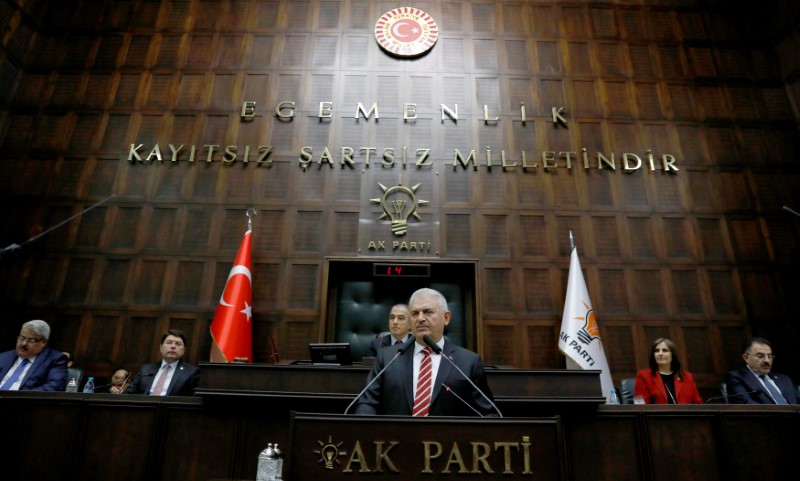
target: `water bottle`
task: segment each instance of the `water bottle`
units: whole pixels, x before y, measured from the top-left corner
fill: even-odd
[[[278,469],[279,461],[278,454],[273,447],[273,443],[268,443],[267,447],[259,454],[256,481],[275,481],[280,478],[281,473]]]
[[[617,393],[616,389],[612,388],[610,394],[608,401],[608,404],[615,405],[619,405],[620,403]]]
[[[83,392],[89,394],[93,393],[95,388],[94,379],[93,377],[88,377],[88,379],[85,385],[84,384]]]
[[[66,390],[66,392],[76,393],[77,392],[78,386],[75,378],[72,378],[67,385]]]

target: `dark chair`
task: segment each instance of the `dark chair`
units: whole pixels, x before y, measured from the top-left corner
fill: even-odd
[[[79,391],[82,387],[84,376],[84,372],[81,368],[71,367],[68,370],[68,374],[67,381],[68,383],[74,378],[78,386]]]
[[[620,381],[620,404],[634,404],[635,378],[627,378]]]
[[[386,331],[388,315],[393,305],[399,302],[405,302],[405,296],[399,298],[389,297],[389,293],[382,291],[371,281],[346,281],[341,284],[340,296],[337,303],[333,342],[348,342],[351,346],[351,354],[354,361],[360,360],[365,356],[372,356],[369,348],[371,341]],[[467,348],[467,324],[465,320],[465,307],[464,294],[456,284],[431,283],[429,287],[436,289],[444,295],[448,302],[448,307],[452,314],[451,321],[445,329],[444,334],[448,340]]]

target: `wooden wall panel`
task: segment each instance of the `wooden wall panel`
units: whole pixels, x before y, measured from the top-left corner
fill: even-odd
[[[706,329],[707,345],[684,346],[689,358],[701,362],[710,388],[737,359],[730,344],[751,333],[770,332],[790,340],[793,327],[775,328],[768,319],[784,317],[792,305],[787,275],[797,263],[798,222],[781,207],[795,206],[800,189],[795,162],[800,147],[793,90],[785,88],[781,65],[794,68],[784,44],[774,48],[750,41],[738,27],[739,18],[721,6],[669,6],[657,1],[622,5],[519,1],[430,2],[425,6],[439,23],[441,38],[429,55],[400,61],[379,51],[371,32],[385,4],[360,0],[336,1],[243,0],[166,2],[137,0],[129,2],[87,2],[3,2],[1,69],[12,93],[0,98],[0,197],[13,207],[0,223],[0,247],[24,240],[114,193],[114,199],[0,262],[0,273],[22,278],[2,298],[23,313],[44,307],[55,315],[79,307],[87,327],[104,315],[129,329],[142,319],[154,338],[175,319],[206,350],[207,327],[245,227],[244,211],[252,205],[260,211],[254,222],[254,309],[259,335],[274,335],[283,357],[306,357],[305,345],[325,332],[327,306],[320,305],[324,257],[373,256],[365,244],[386,232],[379,207],[368,202],[379,195],[378,184],[421,184],[420,196],[430,201],[415,232],[438,243],[429,257],[441,259],[477,258],[483,283],[502,285],[502,294],[484,285],[477,319],[487,356],[526,367],[552,367],[560,359],[555,347],[545,349],[560,325],[569,254],[568,233],[573,232],[616,378],[646,364],[645,354],[656,333],[686,341],[686,329]],[[431,148],[433,168],[383,167],[376,152],[370,165],[341,166],[341,147]],[[271,165],[208,163],[204,144],[273,146]],[[644,154],[675,154],[681,170],[675,175],[641,170],[624,174],[622,153]],[[522,150],[537,169],[452,167],[454,149],[499,161],[501,151],[518,163]],[[152,354],[148,343],[110,352],[92,362],[102,371],[122,362],[140,363]],[[542,150],[577,151],[587,148],[591,169],[575,159],[572,168],[542,169]],[[163,161],[128,162],[128,147],[141,142],[143,158],[158,144]],[[284,122],[273,116],[276,104],[285,100],[296,102],[296,118]],[[353,119],[357,103],[380,105],[381,119]],[[239,120],[243,100],[256,101],[258,115],[251,123]],[[440,120],[439,104],[458,105],[459,121]],[[333,118],[321,122],[315,115],[321,101],[334,102]],[[567,127],[551,123],[551,106],[566,106]],[[313,146],[314,160],[305,170],[297,162],[301,147]],[[402,103],[416,102],[418,119],[402,122]],[[80,359],[92,347],[64,335]],[[597,169],[597,152],[615,160],[616,168]],[[184,145],[182,162],[172,162],[168,144]],[[325,146],[331,150],[333,165],[317,163]],[[509,331],[522,340],[504,351]],[[483,104],[500,121],[483,120]],[[198,147],[194,164],[186,161],[191,145]],[[206,353],[192,350],[191,360],[202,360]],[[54,330],[75,328],[65,321]],[[524,102],[528,119],[518,118]]]
[[[720,317],[731,316],[739,317],[744,313],[739,298],[739,293],[735,288],[738,279],[730,269],[722,268],[718,269],[709,269],[705,272],[709,280],[709,291],[713,300],[715,314]]]
[[[516,324],[512,321],[487,321],[484,326],[483,330],[485,335],[489,341],[484,343],[484,347],[485,357],[484,361],[486,365],[510,366],[520,364],[516,354],[520,352],[519,337],[517,334]]]
[[[563,355],[557,350],[559,327],[558,323],[551,321],[528,321],[523,324],[523,334],[521,340],[523,342],[522,357],[521,363],[540,366],[544,369],[549,368],[557,369],[563,366]]]
[[[673,295],[671,299],[676,315],[679,317],[687,319],[696,319],[705,314],[707,310],[704,304],[703,299],[704,285],[701,284],[701,279],[699,273],[693,269],[676,269],[671,272],[671,291]]]
[[[515,301],[512,297],[513,288],[512,287],[516,280],[513,271],[510,267],[503,267],[496,265],[484,269],[485,277],[483,281],[484,285],[490,287],[484,291],[483,300],[483,306],[487,314],[493,317],[510,316],[515,310]]]

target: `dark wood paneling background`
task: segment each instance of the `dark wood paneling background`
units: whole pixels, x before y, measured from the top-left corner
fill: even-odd
[[[113,193],[116,198],[0,260],[0,292],[5,312],[2,331],[9,344],[23,320],[40,316],[53,324],[52,346],[75,352],[81,366],[99,376],[152,359],[160,333],[171,326],[188,331],[190,361],[207,360],[210,342],[207,329],[245,227],[245,209],[259,209],[254,228],[254,329],[256,362],[267,360],[267,335],[275,336],[282,359],[305,358],[307,342],[316,341],[327,311],[322,304],[324,257],[368,255],[363,242],[387,231],[370,200],[402,173],[406,184],[422,183],[420,198],[431,200],[418,227],[437,241],[439,258],[478,258],[480,279],[479,348],[488,363],[533,368],[563,367],[556,345],[567,279],[569,230],[574,232],[614,378],[619,380],[646,366],[649,346],[655,337],[670,336],[707,395],[714,394],[724,372],[740,364],[739,344],[750,333],[771,337],[780,356],[776,368],[800,378],[800,366],[788,359],[797,330],[792,320],[797,307],[800,221],[781,206],[800,208],[798,86],[796,3],[785,1],[765,16],[779,26],[763,37],[741,28],[753,10],[723,1],[428,1],[417,4],[435,17],[442,33],[432,53],[415,60],[395,60],[381,52],[371,35],[377,17],[398,3],[366,1],[197,1],[29,1],[1,0],[0,5],[0,195],[5,206],[0,222],[0,244],[23,241]],[[486,144],[509,151],[574,150],[673,153],[681,170],[676,174],[598,170],[452,169],[452,148],[481,150]],[[434,169],[300,168],[296,159],[303,145],[315,147],[432,147]],[[272,166],[127,162],[127,149],[130,143],[167,144],[275,145]],[[379,103],[385,122],[352,120],[355,103]],[[280,100],[296,100],[299,114],[292,122],[279,122],[270,112]],[[437,104],[459,105],[459,124],[438,123]],[[334,101],[336,118],[326,124],[313,118],[318,101]],[[250,124],[239,120],[243,100],[256,100],[262,114]],[[549,107],[567,106],[569,129],[552,127]],[[414,124],[399,121],[402,102],[417,102],[420,119]],[[480,123],[484,103],[504,118],[494,126]],[[523,126],[516,118],[522,101],[531,119]]]

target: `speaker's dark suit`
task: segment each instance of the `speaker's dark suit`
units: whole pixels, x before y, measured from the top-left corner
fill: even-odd
[[[200,373],[199,368],[182,360],[178,360],[174,364],[175,371],[167,390],[167,396],[193,396],[199,383]],[[157,373],[161,366],[161,362],[143,365],[131,384],[125,392],[125,394],[149,394]]]
[[[746,367],[726,373],[726,385],[728,402],[734,404],[774,404],[766,389],[751,371]],[[773,380],[789,404],[798,404],[798,390],[796,386],[788,376],[775,373],[771,373],[767,375]]]
[[[55,391],[64,391],[67,383],[67,362],[63,352],[46,347],[38,355],[28,370],[18,390]],[[0,353],[0,381],[5,376],[18,357],[16,350]]]
[[[405,353],[401,355],[363,395],[358,401],[355,414],[405,415],[411,415],[414,400],[413,383],[413,366],[414,346]],[[475,412],[467,406],[452,393],[446,391],[441,384],[447,384],[452,390],[484,416],[498,415],[491,405],[448,361],[441,359],[432,393],[430,416],[476,416]],[[482,362],[478,355],[464,348],[446,341],[441,355],[447,355],[488,397],[492,397],[486,378]],[[401,346],[388,346],[380,349],[367,381],[372,381],[375,377],[391,360]],[[406,342],[415,342],[414,337]]]
[[[373,357],[377,356],[377,352],[383,347],[393,345],[395,340],[391,333],[387,333],[384,335],[376,338],[371,341],[370,346],[370,350]],[[408,340],[413,334],[409,333],[405,336],[405,340]]]

